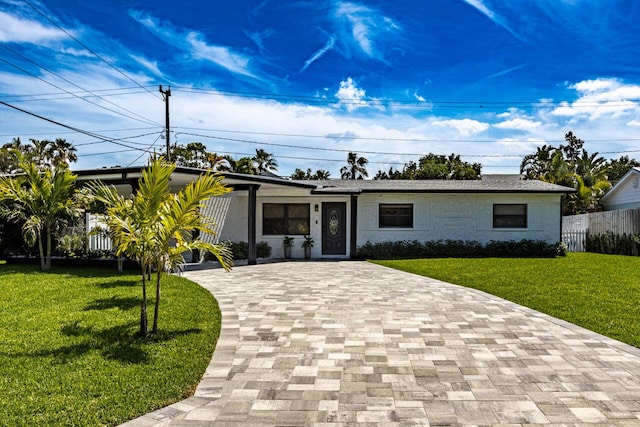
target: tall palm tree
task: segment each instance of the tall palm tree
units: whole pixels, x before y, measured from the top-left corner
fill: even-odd
[[[184,262],[183,253],[193,249],[207,250],[214,255],[225,269],[229,269],[232,263],[230,250],[222,245],[207,243],[191,237],[193,231],[214,234],[214,224],[199,214],[201,206],[208,198],[224,194],[230,191],[219,176],[208,171],[176,194],[169,193],[170,177],[177,166],[166,162],[161,158],[153,159],[149,167],[144,171],[139,181],[139,188],[136,194],[127,198],[118,194],[115,188],[98,182],[89,185],[89,191],[92,199],[103,203],[106,207],[106,223],[110,230],[116,249],[116,255],[125,255],[140,262],[142,277],[142,297],[140,317],[140,335],[145,336],[148,330],[147,317],[147,297],[146,276],[151,269],[156,270],[156,294],[154,310],[153,333],[157,332],[161,291],[161,277],[164,272],[170,271]]]
[[[41,264],[41,269],[45,271],[51,269],[51,257],[52,241],[54,232],[66,224],[73,218],[80,215],[79,206],[74,199],[76,176],[67,168],[60,167],[53,169],[49,168],[42,170],[33,162],[25,162],[24,160],[19,163],[19,167],[24,173],[16,177],[0,177],[0,201],[10,201],[10,206],[0,205],[0,215],[11,220],[20,220],[25,222],[22,228],[25,241],[30,245],[37,242]]]
[[[348,165],[341,168],[340,170],[342,179],[349,179],[353,180],[358,179],[362,179],[368,177],[368,173],[366,169],[366,165],[368,164],[368,160],[363,157],[358,157],[357,153],[353,152],[349,152],[347,161]]]
[[[268,153],[262,149],[256,149],[256,155],[252,158],[255,168],[259,174],[268,171],[275,172],[278,168],[278,164],[273,155],[274,154]]]
[[[75,147],[65,139],[60,138],[56,138],[53,142],[49,142],[48,156],[50,160],[52,165],[57,166],[68,166],[72,162],[76,162],[78,158],[76,153],[77,151]]]

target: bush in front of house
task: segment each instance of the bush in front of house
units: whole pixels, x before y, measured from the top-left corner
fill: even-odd
[[[603,234],[591,234],[587,233],[585,244],[585,248],[587,252],[607,254],[625,255],[636,256],[640,255],[640,234],[615,234],[611,232],[608,232]]]
[[[550,244],[540,240],[525,240],[516,241],[492,241],[484,245],[476,241],[448,240],[442,240],[422,242],[416,240],[408,241],[390,241],[375,243],[368,242],[357,249],[357,257],[368,259],[393,259],[465,257],[553,257],[566,255],[566,246],[560,243]]]
[[[248,243],[243,241],[237,242],[228,241],[223,244],[230,247],[233,254],[233,260],[239,260],[248,259]],[[261,241],[256,244],[256,252],[257,258],[268,258],[271,256],[272,250],[271,246],[265,241]],[[207,261],[210,258],[207,256]]]

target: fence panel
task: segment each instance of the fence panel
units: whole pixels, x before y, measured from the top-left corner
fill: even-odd
[[[589,214],[589,226],[588,224],[589,233],[593,235],[600,234],[605,234],[608,232],[618,235],[627,234],[627,235],[640,233],[640,209],[626,209],[624,210],[598,212]]]
[[[566,216],[562,218],[562,240],[568,247],[568,251],[585,251],[585,242],[588,235],[592,236],[610,233],[617,235],[631,235],[640,233],[640,208],[632,209],[598,212],[578,215]]]

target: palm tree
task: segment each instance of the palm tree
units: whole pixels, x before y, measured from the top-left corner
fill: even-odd
[[[156,295],[154,311],[153,332],[157,332],[161,291],[160,282],[163,272],[170,271],[184,262],[183,253],[194,248],[211,252],[225,269],[229,269],[232,263],[230,250],[222,245],[211,244],[191,238],[192,232],[197,230],[201,233],[214,233],[213,224],[198,213],[202,205],[208,198],[224,194],[230,191],[219,176],[208,171],[176,194],[171,194],[169,190],[170,178],[176,167],[160,158],[155,158],[144,172],[138,183],[139,188],[136,194],[128,198],[118,194],[115,188],[98,182],[88,185],[91,198],[106,205],[106,223],[110,230],[118,256],[125,255],[138,261],[141,267],[143,296],[141,304],[140,323],[140,335],[145,336],[148,330],[147,323],[147,299],[146,276],[152,268],[156,270]]]
[[[318,169],[320,170],[317,170],[313,177],[313,179],[318,180],[328,180],[330,177],[330,173],[329,171]]]
[[[340,170],[342,179],[349,179],[353,180],[358,179],[362,179],[368,177],[368,173],[366,169],[366,165],[368,164],[368,160],[366,158],[357,156],[357,153],[353,152],[349,152],[347,161],[348,165],[341,168]]]
[[[253,159],[249,157],[242,157],[237,160],[229,155],[224,155],[224,161],[220,162],[220,166],[218,167],[218,171],[225,172],[239,173],[246,174],[254,175],[258,173],[254,165]]]
[[[272,172],[277,171],[278,167],[277,162],[271,153],[267,153],[264,149],[256,149],[256,155],[252,159],[258,174],[268,171]]]
[[[80,215],[79,207],[74,198],[76,176],[67,168],[58,167],[54,169],[48,168],[41,171],[35,163],[22,160],[18,166],[24,173],[16,177],[0,177],[0,201],[10,201],[10,206],[0,205],[0,215],[13,221],[25,221],[22,229],[25,240],[30,246],[37,242],[41,264],[41,269],[45,271],[51,269],[51,257],[52,241],[54,232],[68,223],[70,219]]]
[[[72,144],[61,138],[57,138],[52,142],[48,141],[49,143],[48,156],[52,165],[57,166],[59,165],[64,166],[68,166],[70,162],[76,162],[78,158],[76,152],[76,148]]]

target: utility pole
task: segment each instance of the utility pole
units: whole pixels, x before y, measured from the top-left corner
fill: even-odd
[[[160,93],[162,93],[165,104],[165,129],[166,149],[166,153],[167,161],[170,161],[170,129],[169,108],[169,99],[171,95],[171,90],[170,85],[167,90],[163,90],[163,86],[160,84],[159,89]]]

